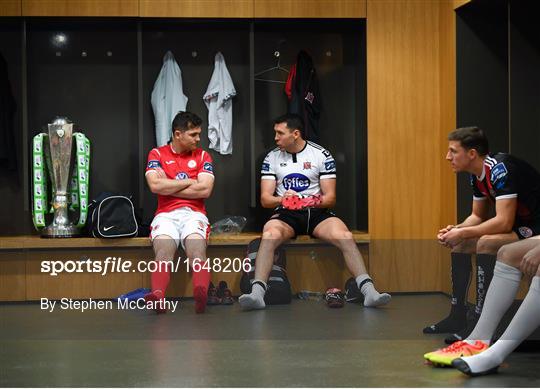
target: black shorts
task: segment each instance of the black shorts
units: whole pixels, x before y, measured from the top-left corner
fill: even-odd
[[[535,220],[521,223],[519,222],[514,226],[513,231],[517,234],[519,239],[524,239],[529,238],[533,236],[540,235],[540,220]]]
[[[295,235],[308,234],[312,237],[314,230],[318,224],[327,219],[336,216],[333,212],[323,208],[310,208],[303,210],[289,210],[281,207],[276,209],[275,213],[269,220],[278,220],[282,221],[293,228]]]

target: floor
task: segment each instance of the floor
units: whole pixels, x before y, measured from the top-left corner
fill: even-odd
[[[424,364],[422,354],[442,346],[443,335],[423,335],[420,329],[445,316],[448,308],[448,298],[441,294],[427,295],[397,295],[386,308],[368,309],[349,303],[344,309],[330,309],[321,301],[294,300],[291,305],[269,307],[265,311],[242,312],[238,305],[210,307],[205,315],[195,315],[192,301],[182,302],[182,307],[176,312],[158,316],[142,310],[91,310],[84,312],[57,309],[51,313],[41,310],[39,304],[0,304],[0,387],[39,386],[92,386],[213,387],[217,386],[252,387],[351,387],[540,387],[540,353],[514,353],[497,375],[471,379],[452,369],[433,368]]]

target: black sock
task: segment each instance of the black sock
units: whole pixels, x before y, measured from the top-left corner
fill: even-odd
[[[452,297],[452,303],[451,310],[448,316],[439,322],[423,329],[423,333],[441,333],[456,332],[462,329],[466,324],[466,300],[472,271],[471,264],[471,254],[461,253],[451,253]]]
[[[455,305],[459,307],[466,307],[467,303],[467,296],[471,278],[472,270],[471,262],[472,254],[460,253],[451,253],[452,265],[452,305]]]
[[[477,291],[476,305],[475,310],[477,315],[480,315],[482,310],[486,294],[494,274],[494,269],[496,262],[496,255],[488,254],[477,254],[476,258],[477,264],[477,283],[476,287]]]

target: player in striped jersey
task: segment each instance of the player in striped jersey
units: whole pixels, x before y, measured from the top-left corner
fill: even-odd
[[[502,153],[489,154],[488,140],[483,131],[477,127],[467,127],[454,130],[448,135],[449,147],[446,157],[455,172],[467,172],[471,174],[471,184],[473,190],[472,213],[459,225],[450,225],[440,230],[437,236],[440,243],[452,249],[452,307],[449,316],[438,323],[425,328],[423,333],[455,333],[444,340],[448,343],[462,340],[471,333],[481,313],[486,293],[493,275],[497,252],[502,245],[540,234],[540,174],[529,164],[511,155]],[[477,299],[474,311],[467,315],[466,300],[472,272],[471,259],[473,252],[477,256]],[[495,209],[495,217],[489,217],[490,207]]]

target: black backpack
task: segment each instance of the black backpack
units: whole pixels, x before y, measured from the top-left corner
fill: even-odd
[[[267,305],[284,304],[290,304],[292,297],[291,286],[285,271],[286,263],[285,249],[281,246],[275,251],[274,258],[274,262],[267,284],[268,288],[265,295],[264,300]],[[251,293],[251,282],[254,278],[255,270],[255,262],[257,253],[262,239],[258,238],[250,242],[247,249],[247,256],[251,262],[250,271],[243,273],[240,283],[240,291],[245,294]]]
[[[138,230],[138,224],[135,215],[134,207],[130,197],[107,192],[102,192],[89,204],[88,211],[88,220],[87,224],[88,234],[97,238],[121,238],[137,236]]]

